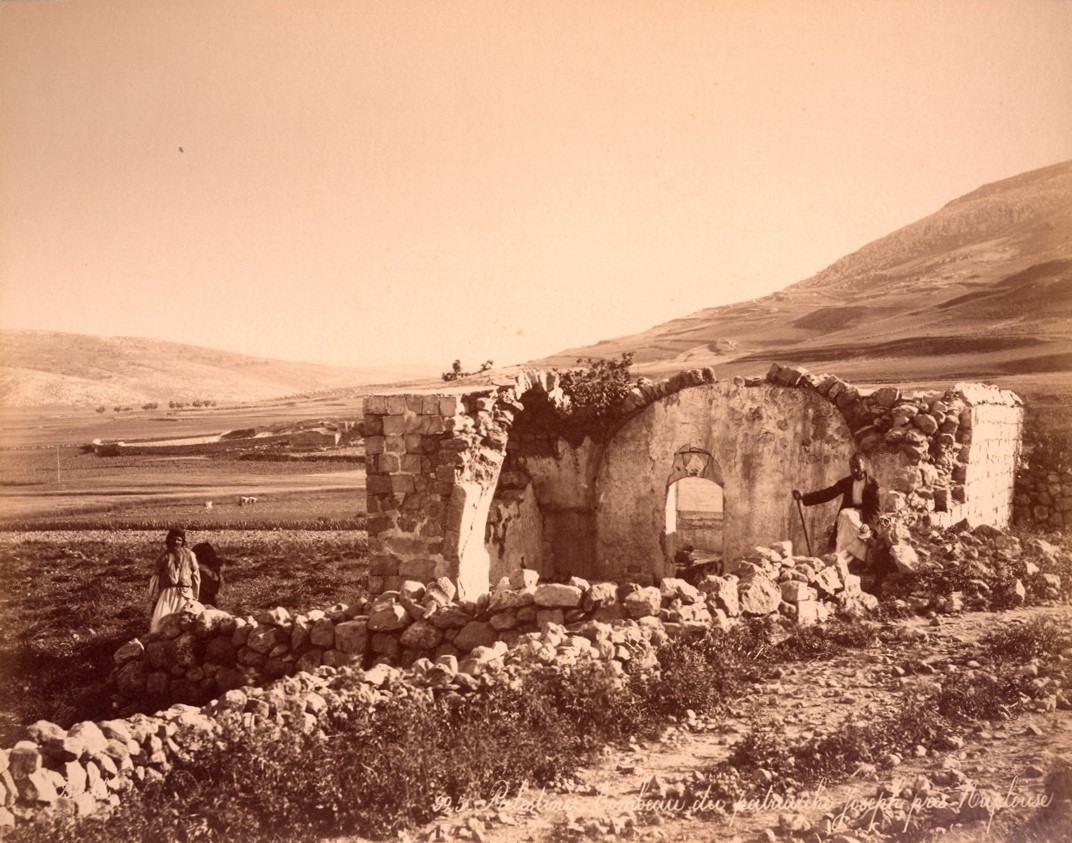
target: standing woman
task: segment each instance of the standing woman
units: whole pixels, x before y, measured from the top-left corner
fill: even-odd
[[[194,553],[186,547],[186,534],[182,528],[173,528],[168,531],[165,542],[167,549],[156,561],[150,584],[150,599],[153,605],[150,632],[158,631],[161,619],[167,615],[181,611],[197,600],[200,587],[200,576],[199,567]]]

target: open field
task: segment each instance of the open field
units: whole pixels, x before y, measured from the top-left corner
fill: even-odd
[[[136,407],[128,412],[116,413],[111,406],[99,414],[90,406],[0,407],[0,447],[45,447],[59,445],[82,445],[96,438],[112,440],[189,436],[249,427],[313,420],[359,420],[362,415],[362,398],[350,389],[333,396],[287,399],[177,410],[159,409],[146,412]]]
[[[102,457],[69,447],[0,450],[0,528],[37,529],[80,528],[160,528],[172,522],[207,529],[254,527],[302,527],[320,525],[358,527],[364,510],[364,459],[359,449],[340,449],[307,456],[245,459],[232,455],[165,457],[148,456]],[[257,496],[255,506],[239,506],[239,496]]]
[[[79,447],[95,437],[133,438],[162,434],[160,423],[140,418],[103,419],[84,409],[25,411],[4,410],[4,448],[0,450],[0,573],[5,586],[0,595],[0,710],[0,745],[10,745],[21,727],[40,718],[60,722],[110,714],[99,684],[110,672],[112,654],[120,644],[146,631],[150,610],[147,597],[148,576],[168,526],[186,526],[191,544],[209,540],[226,561],[220,607],[240,615],[283,604],[295,611],[333,604],[365,588],[364,459],[360,446],[294,454],[276,450],[240,455],[100,457]],[[163,430],[183,436],[309,418],[308,406],[289,417],[282,407],[270,403],[254,408],[208,411],[172,421]],[[239,496],[256,496],[256,505],[239,506]]]
[[[122,643],[147,631],[149,618],[148,583],[154,559],[163,549],[163,531],[96,531],[77,533],[0,533],[0,563],[4,584],[0,598],[0,746],[13,746],[22,726],[44,718],[67,726],[79,719],[110,715],[99,685],[111,669],[111,656]],[[225,561],[220,607],[240,616],[282,605],[295,612],[331,605],[364,592],[367,570],[365,562],[366,538],[363,531],[227,531],[189,531],[190,545],[208,540]]]

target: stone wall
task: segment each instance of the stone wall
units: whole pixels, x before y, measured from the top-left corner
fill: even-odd
[[[874,598],[859,591],[860,580],[833,556],[816,557],[794,556],[790,541],[751,549],[723,575],[708,577],[697,586],[669,577],[654,586],[589,581],[575,577],[564,583],[541,582],[535,571],[515,571],[475,601],[463,598],[447,576],[425,583],[405,580],[400,589],[296,616],[281,607],[242,619],[212,608],[174,614],[163,619],[159,631],[127,643],[115,653],[111,682],[116,710],[125,715],[149,706],[161,708],[173,703],[202,704],[230,690],[263,685],[280,678],[327,667],[334,669],[388,664],[408,667],[424,657],[433,660],[448,656],[463,660],[476,648],[501,643],[513,647],[524,634],[539,632],[549,624],[612,623],[656,618],[676,634],[679,624],[716,624],[727,629],[739,616],[780,613],[804,624],[824,619],[835,609],[853,612],[874,608]]]
[[[1062,530],[1072,527],[1072,471],[1055,471],[1039,468],[1024,468],[1017,474],[1014,503],[1014,521],[1019,525],[1051,530]]]
[[[1019,400],[1011,392],[978,384],[958,385],[963,396],[970,404],[970,427],[961,442],[962,461],[964,465],[964,501],[954,500],[954,519],[963,518],[1002,527],[1007,526],[1012,519],[1015,478],[1020,458],[1023,418],[1023,412]]]
[[[597,425],[575,416],[554,372],[524,371],[513,385],[461,396],[370,396],[366,405],[371,591],[391,590],[406,578],[451,577],[469,597],[487,590],[496,577],[524,569],[561,580],[571,577],[650,584],[673,572],[674,551],[683,543],[667,525],[667,488],[683,477],[700,475],[724,490],[723,549],[727,562],[751,547],[788,535],[798,549],[805,546],[804,530],[790,494],[793,488],[815,489],[830,485],[847,472],[848,457],[855,449],[865,452],[884,491],[882,504],[889,517],[883,537],[895,543],[903,538],[903,526],[921,520],[946,526],[965,519],[1004,527],[1009,522],[1021,424],[1020,400],[1011,392],[975,384],[959,384],[946,391],[907,393],[893,386],[864,391],[832,375],[774,364],[764,378],[739,378],[717,385],[713,370],[691,370],[659,382],[642,381]],[[836,503],[806,510],[807,532],[818,552],[838,507]]]
[[[84,817],[115,806],[134,785],[161,781],[175,760],[196,751],[227,722],[249,728],[292,728],[311,734],[331,711],[386,703],[393,693],[469,693],[491,685],[506,667],[573,665],[590,659],[618,678],[656,667],[654,649],[689,628],[729,627],[747,616],[776,615],[799,626],[816,623],[839,611],[859,614],[877,606],[875,598],[861,591],[859,580],[834,558],[795,558],[785,542],[756,550],[725,576],[709,577],[696,586],[679,579],[666,579],[656,587],[585,582],[541,583],[533,571],[517,571],[475,602],[458,598],[449,580],[404,583],[402,590],[294,617],[282,607],[246,619],[206,608],[166,616],[158,632],[127,643],[115,653],[112,681],[119,718],[74,724],[69,730],[43,720],[27,727],[25,738],[9,749],[0,749],[0,830],[50,810]],[[153,716],[131,710],[158,707]]]
[[[463,591],[475,595],[487,590],[490,574],[490,561],[483,535],[505,451],[506,437],[502,422],[510,422],[510,407],[498,406],[486,396],[416,395],[369,396],[364,407],[370,571],[369,589],[374,593],[397,589],[406,578],[424,582],[437,577],[451,577]]]
[[[754,547],[788,535],[801,553],[806,543],[791,492],[793,488],[816,489],[831,485],[844,475],[855,444],[838,411],[816,394],[766,385],[747,386],[742,383],[721,383],[685,390],[653,404],[629,419],[608,444],[597,482],[598,493],[596,566],[601,577],[646,582],[672,574],[673,555],[666,533],[667,487],[679,476],[717,475],[716,481],[723,489],[723,555],[729,562]],[[824,533],[837,509],[814,507],[805,511],[811,536]]]
[[[802,368],[773,365],[766,378],[769,382],[815,391],[837,406],[847,423],[860,450],[869,456],[876,474],[887,491],[883,508],[911,521],[924,516],[937,526],[949,526],[964,519],[1000,527],[1008,526],[1011,515],[1012,492],[1022,433],[1022,402],[1014,393],[993,386],[960,382],[948,390],[907,393],[895,387],[882,387],[866,393],[830,374],[814,375]]]

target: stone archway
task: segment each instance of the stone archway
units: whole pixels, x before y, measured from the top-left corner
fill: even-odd
[[[667,557],[676,561],[679,552],[685,550],[694,552],[696,558],[706,560],[721,559],[723,555],[724,492],[722,474],[717,462],[711,454],[701,448],[687,444],[675,454],[672,470],[666,485],[666,518],[662,544]]]
[[[838,410],[817,394],[791,389],[721,383],[688,389],[654,402],[627,421],[608,444],[597,479],[598,565],[610,579],[653,583],[674,573],[673,554],[666,542],[667,485],[694,473],[718,484],[724,492],[723,549],[725,559],[743,555],[754,547],[790,538],[804,550],[803,534],[791,494],[793,488],[815,489],[830,485],[840,477],[854,448],[853,437]],[[807,513],[812,533],[829,519],[819,507]]]

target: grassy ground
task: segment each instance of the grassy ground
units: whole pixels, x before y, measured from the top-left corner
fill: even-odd
[[[150,609],[147,592],[152,563],[163,547],[163,532],[92,531],[61,533],[0,533],[0,566],[5,586],[0,592],[0,678],[0,746],[11,746],[21,735],[21,727],[43,718],[68,726],[80,719],[107,716],[107,702],[97,685],[110,671],[112,654],[124,642],[147,631]],[[366,539],[363,531],[229,531],[188,533],[189,544],[210,541],[225,562],[220,608],[241,616],[282,604],[295,613],[344,601],[364,592],[367,572],[365,561]]]

